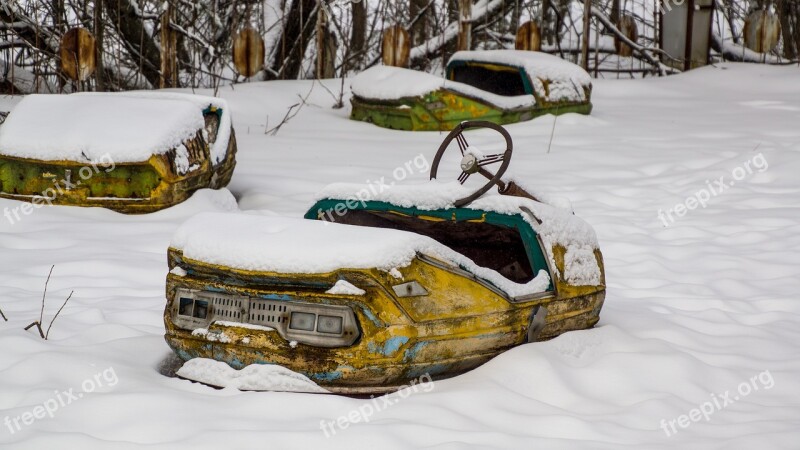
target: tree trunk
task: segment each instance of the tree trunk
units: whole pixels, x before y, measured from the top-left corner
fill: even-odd
[[[353,61],[356,67],[360,67],[364,57],[367,29],[367,8],[366,6],[367,0],[362,0],[355,3],[351,3],[352,13],[352,26],[350,35],[349,50],[350,55],[353,55]]]
[[[303,57],[314,28],[314,15],[317,4],[315,0],[294,0],[287,15],[283,31],[278,42],[276,56],[271,66],[273,77],[280,79],[296,79],[301,71]]]
[[[592,0],[584,0],[584,11],[583,24],[581,53],[582,67],[588,71],[588,59],[589,39],[591,15],[591,10]]]
[[[137,12],[137,6],[130,0],[105,0],[104,4],[109,22],[116,26],[121,35],[123,44],[130,54],[133,60],[139,63],[141,73],[152,86],[159,86],[161,77],[160,68],[161,61],[159,49],[153,38],[145,28],[143,23]]]
[[[422,15],[412,26],[409,31],[411,36],[411,43],[413,47],[421,44],[427,40],[428,36],[427,30],[430,19],[430,10],[425,10]],[[409,0],[409,20],[414,20],[423,10],[428,5],[428,0]]]
[[[331,34],[327,22],[328,18],[325,9],[319,7],[317,11],[316,36],[316,54],[315,77],[318,79],[333,78],[335,75],[335,65],[336,47],[333,36]]]
[[[800,19],[799,11],[795,2],[790,0],[780,0],[777,6],[777,10],[781,23],[781,29],[783,41],[783,56],[789,60],[793,60],[797,58],[800,47],[800,30],[797,29],[798,22]]]
[[[93,11],[93,26],[96,45],[95,48],[96,53],[95,90],[101,92],[106,90],[106,77],[105,68],[103,62],[104,23],[103,22],[103,0],[96,0]]]

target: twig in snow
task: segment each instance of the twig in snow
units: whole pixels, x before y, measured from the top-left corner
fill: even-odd
[[[34,322],[32,323],[23,329],[26,331],[35,326],[36,326],[42,339],[45,339],[45,336],[43,331],[39,322]]]
[[[44,339],[47,340],[49,336],[49,332],[54,322],[68,302],[72,296],[74,292],[75,291],[71,291],[71,292],[57,312],[53,318],[48,326],[47,331],[45,334]]]
[[[7,322],[8,320],[6,316],[4,314],[1,308],[0,310],[0,317],[1,315],[3,319]]]
[[[42,339],[47,340],[51,328],[54,322],[73,295],[74,291],[71,292],[57,312],[49,324],[46,332],[42,330],[43,314],[45,305],[47,288],[54,266],[53,264],[48,274],[43,293],[41,310],[39,320],[35,321],[23,329],[26,331],[35,326],[39,333]],[[7,318],[3,314],[3,318],[7,321]],[[2,315],[2,311],[0,311],[0,315]]]
[[[558,107],[556,107],[556,111],[555,112],[553,125],[551,131],[551,133],[547,150],[547,154],[549,154],[551,149],[552,142],[553,140],[556,123],[558,115]]]
[[[270,134],[271,136],[275,136],[279,130],[284,124],[288,123],[291,119],[297,115],[302,108],[302,106],[306,105],[306,101],[312,92],[314,87],[316,83],[316,80],[314,80],[311,87],[305,97],[301,97],[299,102],[290,106],[281,122],[275,127],[265,132],[265,134]]]
[[[51,268],[48,274],[44,288],[41,306],[40,317],[38,323],[39,321],[40,325],[43,319],[43,313],[45,304],[45,300],[47,289],[52,272],[54,268],[54,265],[51,265]]]

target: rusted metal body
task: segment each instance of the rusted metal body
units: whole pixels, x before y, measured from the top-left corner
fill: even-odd
[[[599,250],[594,253],[601,276],[598,285],[576,286],[565,281],[565,249],[558,245],[546,252],[541,240],[522,216],[459,208],[433,212],[392,206],[381,202],[367,202],[352,211],[416,223],[422,228],[447,224],[466,228],[488,224],[518,232],[532,271],[545,270],[550,274],[551,284],[547,291],[525,297],[512,298],[495,286],[450,263],[420,254],[397,274],[375,269],[343,269],[328,273],[290,274],[241,270],[184,258],[181,251],[171,248],[168,253],[170,273],[167,277],[164,319],[167,343],[182,359],[211,358],[239,368],[252,364],[278,364],[305,375],[332,392],[359,393],[387,392],[426,374],[436,379],[454,376],[476,367],[512,347],[534,340],[547,340],[567,331],[590,328],[597,323],[606,292],[602,256]],[[344,321],[344,330],[326,347],[324,339],[312,344],[292,336],[290,321],[296,310],[338,308],[353,312]],[[341,279],[365,291],[364,295],[338,295],[325,292]],[[323,218],[319,212],[342,201],[322,200],[307,213],[306,219]],[[202,309],[194,318],[183,305],[192,298],[201,299]],[[533,328],[534,318],[543,318],[545,326]]]

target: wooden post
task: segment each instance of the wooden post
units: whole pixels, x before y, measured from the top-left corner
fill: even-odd
[[[388,28],[384,33],[382,44],[382,60],[384,65],[399,67],[407,67],[409,61],[410,51],[410,41],[408,32],[399,25],[395,25]]]
[[[170,24],[175,15],[175,10],[171,1],[167,1],[167,8],[162,15],[161,20],[161,67],[160,88],[177,87],[177,35],[175,31],[171,29]]]
[[[515,49],[519,50],[536,51],[540,51],[541,47],[541,37],[539,28],[534,21],[528,21],[519,27],[516,35],[515,44]]]
[[[472,0],[458,0],[459,8],[459,30],[457,46],[458,51],[471,49],[472,15]]]
[[[74,81],[79,82],[84,81],[95,72],[96,64],[95,39],[89,31],[83,28],[72,28],[63,36],[59,51],[61,67],[62,72]]]
[[[582,61],[582,67],[588,71],[588,63],[589,37],[591,14],[591,8],[592,0],[584,0],[584,19],[583,26],[582,47],[581,51]]]
[[[263,39],[255,29],[248,27],[236,34],[233,44],[233,56],[234,64],[239,74],[247,78],[251,77],[263,69],[265,48]]]

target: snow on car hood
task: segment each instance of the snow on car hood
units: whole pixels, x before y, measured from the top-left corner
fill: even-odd
[[[192,260],[244,270],[296,274],[328,273],[340,269],[366,269],[375,268],[386,271],[407,266],[420,253],[460,267],[491,283],[513,297],[544,292],[550,284],[549,274],[541,270],[534,279],[524,284],[514,283],[493,270],[478,266],[471,260],[428,237],[405,231],[348,225],[312,220],[264,216],[251,214],[203,213],[192,218],[179,227],[172,239],[170,247],[183,252],[184,257]]]
[[[488,211],[510,215],[521,215],[541,237],[552,267],[556,267],[553,249],[554,245],[562,245],[566,250],[566,258],[570,263],[564,276],[566,281],[574,285],[599,285],[601,276],[596,258],[588,256],[599,248],[595,232],[590,225],[573,214],[570,210],[549,205],[526,198],[501,195],[491,191],[462,208]],[[455,201],[471,194],[472,190],[454,181],[442,181],[432,180],[423,183],[394,185],[389,189],[379,190],[370,185],[343,183],[335,183],[327,186],[317,196],[318,200],[327,199],[357,201],[380,201],[404,208],[415,208],[423,210],[434,210],[454,208]]]
[[[67,95],[28,95],[16,106],[0,130],[0,153],[10,156],[48,161],[102,162],[110,158],[116,163],[145,162],[153,155],[162,154],[178,146],[204,128],[203,109],[211,105],[224,109],[216,142],[211,148],[215,164],[224,158],[230,136],[230,117],[223,99],[172,93],[129,92],[125,93],[87,93]]]

